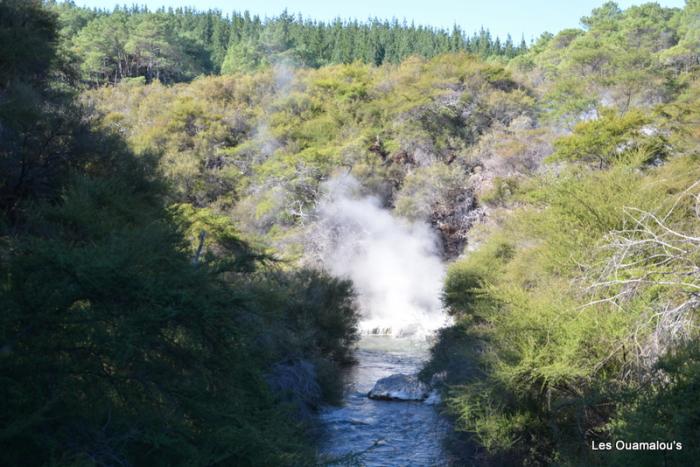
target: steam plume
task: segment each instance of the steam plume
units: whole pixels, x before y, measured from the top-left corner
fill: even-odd
[[[443,312],[440,297],[444,274],[444,269],[438,250],[437,238],[427,225],[420,223],[410,223],[394,216],[387,210],[382,208],[379,198],[368,196],[361,196],[359,183],[350,176],[342,176],[325,183],[326,194],[318,209],[319,218],[318,233],[321,237],[321,261],[332,274],[352,279],[358,294],[363,317],[360,330],[367,333],[389,333],[393,335],[422,335],[445,325],[445,316]]]

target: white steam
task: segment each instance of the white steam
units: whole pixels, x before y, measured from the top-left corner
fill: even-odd
[[[440,297],[444,276],[444,267],[439,255],[437,237],[426,224],[409,222],[393,216],[388,210],[382,208],[379,200],[375,197],[359,196],[359,183],[349,175],[336,178],[325,184],[326,195],[319,205],[318,235],[321,261],[330,272],[337,276],[350,278],[354,283],[363,317],[360,326],[363,333],[385,333],[397,336],[414,335],[424,335],[446,324],[446,316],[443,311]]]
[[[267,117],[271,112],[272,103],[266,100],[263,104],[263,112],[255,130],[253,139],[259,149],[259,153],[255,159],[255,164],[260,164],[268,158],[278,149],[282,146],[279,141],[275,138],[270,130],[269,123]],[[292,90],[295,77],[294,67],[290,64],[281,60],[273,66],[272,70],[274,82],[274,101],[278,101],[288,96]]]

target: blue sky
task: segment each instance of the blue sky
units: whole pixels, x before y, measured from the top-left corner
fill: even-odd
[[[292,13],[299,13],[315,19],[328,20],[336,17],[364,19],[371,17],[405,19],[420,24],[449,28],[456,23],[469,32],[479,29],[482,25],[501,37],[510,32],[517,41],[523,33],[528,41],[544,31],[555,32],[564,28],[579,26],[579,18],[586,15],[594,8],[603,4],[602,0],[411,0],[288,0],[80,0],[75,0],[76,4],[110,9],[117,4],[146,4],[152,9],[160,7],[193,6],[199,9],[217,8],[225,12],[249,10],[262,16],[275,16],[285,9]],[[662,6],[683,7],[685,0],[657,0]],[[644,1],[618,0],[621,7],[644,3]]]

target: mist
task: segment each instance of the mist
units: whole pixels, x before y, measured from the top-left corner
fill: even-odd
[[[379,198],[362,194],[360,185],[352,176],[344,175],[325,183],[323,188],[325,193],[318,207],[317,237],[319,241],[319,257],[325,268],[334,275],[351,279],[355,286],[362,314],[360,329],[363,333],[390,334],[396,336],[423,336],[446,324],[446,315],[442,308],[441,293],[445,270],[440,258],[438,238],[427,224],[408,221],[395,216],[382,206]]]
[[[267,116],[271,111],[271,102],[264,102],[264,110],[253,133],[254,139],[259,149],[259,154],[255,162],[261,163],[268,158],[278,149],[282,146],[278,140],[273,135],[270,130],[269,122]],[[274,82],[273,93],[274,100],[278,100],[289,95],[294,81],[295,75],[294,67],[291,64],[284,61],[273,64],[272,70]]]

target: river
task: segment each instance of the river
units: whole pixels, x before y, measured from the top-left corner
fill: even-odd
[[[320,449],[322,456],[335,460],[327,465],[349,465],[374,467],[395,466],[444,466],[449,465],[442,441],[449,428],[448,423],[438,414],[436,407],[418,402],[400,402],[372,400],[366,396],[378,379],[397,373],[414,374],[418,372],[428,356],[429,343],[425,340],[384,336],[365,336],[360,342],[356,351],[357,364],[348,370],[345,376],[345,387],[342,407],[327,406],[321,410],[322,436]]]

